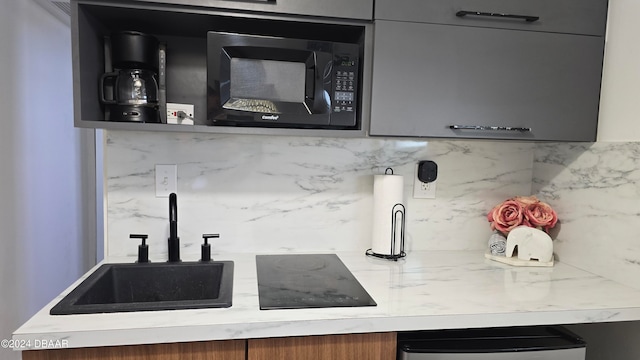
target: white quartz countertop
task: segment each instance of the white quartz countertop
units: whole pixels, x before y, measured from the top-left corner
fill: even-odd
[[[580,323],[640,320],[640,291],[560,262],[551,268],[513,267],[486,259],[480,251],[427,251],[410,253],[406,259],[395,262],[366,257],[363,252],[338,252],[336,253],[378,304],[374,307],[266,310],[259,309],[255,254],[214,254],[215,260],[230,260],[235,261],[233,303],[231,308],[50,316],[48,311],[85,278],[80,279],[52,301],[13,334],[16,350],[36,349],[56,344],[68,347],[87,347],[252,338],[433,329]],[[109,262],[133,262],[128,259],[111,260]]]

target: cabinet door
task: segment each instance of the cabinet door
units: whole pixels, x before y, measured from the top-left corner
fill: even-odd
[[[223,341],[198,342],[163,344],[139,345],[108,347],[45,350],[23,351],[22,356],[23,360],[245,360],[245,354],[246,340],[227,340]]]
[[[483,138],[532,140],[593,141],[596,133],[604,39],[599,37],[553,33],[385,21],[376,21],[372,89],[371,135]],[[469,126],[523,128],[531,131],[487,130],[454,130],[452,126]]]
[[[188,5],[225,9],[254,11],[272,13],[319,16],[354,19],[372,20],[373,16],[373,0],[351,0],[347,1],[337,0],[311,0],[307,1],[295,0],[257,0],[253,1],[239,0],[136,0],[139,1]]]
[[[600,36],[604,35],[607,15],[608,0],[431,0],[377,0],[375,4],[375,19],[472,26],[516,29],[593,35]]]
[[[369,334],[354,334],[298,337],[255,339],[248,340],[247,360],[298,360],[302,359],[307,360],[396,360],[396,333],[371,333]]]

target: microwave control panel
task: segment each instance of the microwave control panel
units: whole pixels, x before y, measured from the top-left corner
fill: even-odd
[[[334,80],[332,110],[332,123],[340,122],[341,117],[345,120],[350,119],[349,123],[355,120],[358,98],[357,94],[358,82],[358,63],[357,58],[347,55],[336,55],[333,69]]]

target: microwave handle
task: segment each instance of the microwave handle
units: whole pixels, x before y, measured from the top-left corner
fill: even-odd
[[[305,90],[307,99],[307,105],[310,111],[314,113],[317,111],[319,105],[319,101],[321,101],[323,88],[322,87],[322,78],[318,78],[318,72],[317,63],[311,68],[307,68],[307,77],[306,81],[307,85],[307,89]]]
[[[307,98],[312,100],[316,98],[315,97],[317,92],[317,82],[315,77],[316,73],[315,65],[314,67],[306,69],[306,77],[305,82],[306,86],[305,90],[305,94]]]
[[[314,89],[314,113],[322,114],[331,112],[331,95],[327,94],[325,90],[325,80],[327,77],[332,78],[333,66],[331,61],[323,66],[323,62],[318,63],[317,57],[315,60]]]

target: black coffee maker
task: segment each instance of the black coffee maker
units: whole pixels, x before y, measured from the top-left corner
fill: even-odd
[[[112,70],[102,75],[100,81],[100,102],[105,105],[106,118],[110,121],[156,123],[161,122],[159,94],[159,83],[158,76],[160,71],[164,72],[163,65],[164,56],[160,52],[160,43],[154,36],[134,31],[121,31],[112,34],[105,39],[105,62],[111,66]]]

